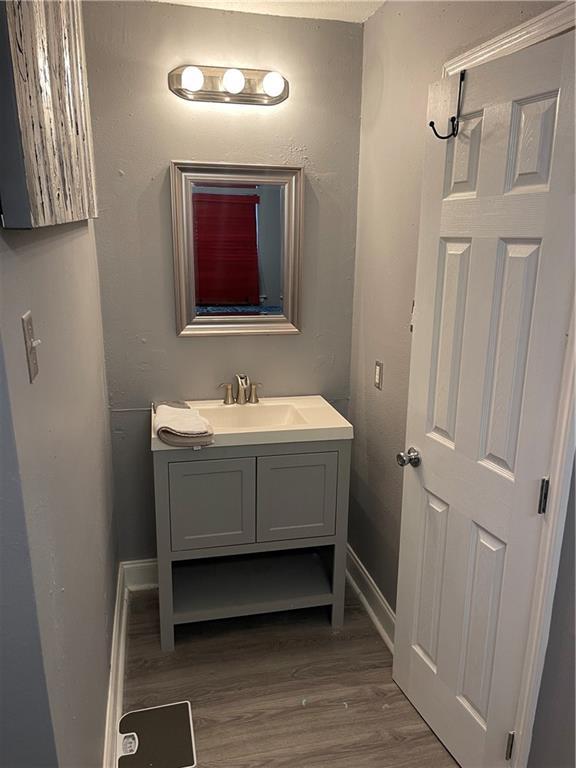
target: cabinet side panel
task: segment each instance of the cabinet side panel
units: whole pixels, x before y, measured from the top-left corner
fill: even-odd
[[[32,226],[24,160],[18,117],[18,110],[14,88],[14,75],[10,50],[10,42],[7,19],[7,9],[5,3],[0,3],[0,103],[2,107],[0,111],[0,181],[0,205],[3,227],[29,228]]]

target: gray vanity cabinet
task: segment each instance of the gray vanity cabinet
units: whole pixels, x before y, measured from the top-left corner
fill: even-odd
[[[332,626],[339,629],[343,624],[350,459],[350,440],[207,447],[200,450],[161,447],[154,449],[154,467],[161,645],[166,652],[174,648],[174,627],[178,624],[253,614],[325,606],[331,609]]]
[[[171,542],[173,551],[255,542],[255,458],[250,458],[195,462],[177,462],[169,464]]]
[[[257,502],[257,540],[261,542],[331,535],[335,534],[338,452],[326,452],[262,457],[258,459]]]

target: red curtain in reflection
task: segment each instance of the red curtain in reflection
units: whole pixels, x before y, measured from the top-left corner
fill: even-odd
[[[259,285],[256,210],[259,199],[259,195],[238,195],[193,193],[193,216],[196,292],[196,304],[201,305],[259,305]]]

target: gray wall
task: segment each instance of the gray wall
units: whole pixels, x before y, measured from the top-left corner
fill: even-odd
[[[575,679],[575,486],[575,478],[573,474],[557,582],[552,615],[548,645],[533,733],[532,746],[529,761],[529,768],[574,768],[576,761],[574,734],[574,724],[576,719],[574,683]]]
[[[98,273],[92,225],[76,224],[25,232],[0,232],[0,316],[12,417],[26,521],[29,556],[36,600],[38,624],[59,768],[89,768],[101,765],[108,679],[116,564],[111,509],[110,441],[106,394]],[[36,335],[42,342],[39,352],[40,374],[33,384],[29,384],[20,317],[27,310],[32,309]],[[3,529],[3,545],[24,547],[23,538]],[[33,728],[27,737],[30,741],[43,736]],[[51,765],[50,753],[37,766]]]
[[[395,454],[404,448],[410,349],[409,321],[414,288],[418,235],[422,157],[426,128],[427,85],[441,78],[442,64],[451,57],[547,9],[551,4],[536,2],[389,2],[367,21],[364,32],[364,62],[354,314],[352,351],[350,415],[355,426],[350,542],[393,608],[396,602],[402,475],[395,462]],[[373,388],[373,368],[376,358],[384,362],[383,391]]]
[[[0,542],[0,598],[2,629],[0,648],[0,765],[6,768],[58,767],[43,662],[20,478],[7,384],[2,345],[0,340],[0,507],[2,516]]]
[[[89,2],[83,7],[100,211],[96,232],[101,274],[106,355],[112,413],[116,508],[119,521],[120,555],[124,559],[152,556],[155,551],[148,409],[151,399],[218,398],[217,385],[242,370],[264,384],[264,395],[321,393],[345,407],[348,398],[362,58],[362,29],[361,25],[224,12],[164,4],[133,2]],[[302,335],[281,337],[178,338],[175,332],[168,164],[172,159],[304,165],[306,173]],[[279,69],[290,81],[290,99],[274,108],[186,103],[172,94],[167,87],[167,73],[176,66],[193,60],[200,63]]]

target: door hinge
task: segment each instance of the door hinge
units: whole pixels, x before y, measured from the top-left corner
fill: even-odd
[[[409,327],[410,333],[412,333],[414,329],[414,318],[415,304],[415,300],[413,300],[412,304],[410,321],[410,325]]]
[[[505,758],[506,761],[510,761],[512,757],[514,743],[515,737],[515,731],[509,731],[507,738]]]
[[[545,477],[541,479],[539,499],[538,506],[538,514],[542,515],[546,513],[549,493],[550,481],[550,477]]]

